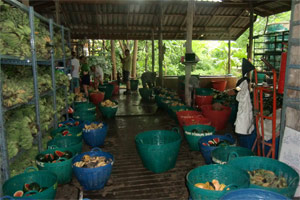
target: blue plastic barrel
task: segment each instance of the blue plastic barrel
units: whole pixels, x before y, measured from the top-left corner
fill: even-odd
[[[98,147],[103,145],[104,143],[105,138],[107,134],[107,129],[108,127],[106,123],[102,122],[104,127],[92,130],[87,130],[83,129],[83,138],[87,145],[94,147]],[[101,122],[87,122],[86,125],[90,125],[92,123],[98,124]]]
[[[206,164],[211,164],[212,162],[211,152],[215,149],[219,147],[217,146],[207,146],[203,145],[203,143],[207,143],[208,141],[213,139],[218,138],[221,140],[225,140],[229,142],[231,146],[235,144],[235,140],[230,133],[225,135],[217,135],[205,136],[200,139],[199,138],[198,146],[199,144],[199,148],[205,160]]]
[[[259,199],[268,200],[288,200],[288,198],[282,195],[271,191],[260,189],[248,188],[250,189],[242,189],[234,190],[225,194],[221,199],[222,200],[239,200],[243,199],[252,200],[261,200]]]
[[[75,175],[81,186],[83,186],[84,190],[98,190],[103,188],[107,182],[110,177],[112,169],[113,162],[114,160],[113,155],[107,152],[102,152],[101,148],[94,148],[89,152],[87,152],[80,154],[73,158],[72,163],[72,165],[73,171]],[[112,161],[111,163],[101,167],[91,168],[82,168],[74,166],[74,163],[80,161],[84,155],[95,156],[103,156],[107,159],[111,159]]]

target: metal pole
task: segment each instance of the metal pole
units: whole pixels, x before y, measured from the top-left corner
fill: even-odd
[[[53,39],[53,21],[54,20],[50,19],[49,26],[51,45],[51,76],[52,80],[53,98],[53,110],[55,111],[54,116],[54,128],[57,128],[57,114],[56,97],[56,88],[55,71],[55,66],[54,62],[55,58],[54,56]]]
[[[162,5],[161,5],[162,3],[160,2],[160,12],[159,17],[160,15],[159,20],[159,83],[162,88],[163,86],[163,44],[162,40],[163,40],[162,28],[163,14]]]
[[[186,53],[192,53],[192,42],[193,24],[194,6],[194,2],[193,0],[189,0],[188,2],[187,11],[187,30],[186,49]],[[191,104],[191,94],[189,90],[189,85],[191,74],[191,68],[192,64],[190,63],[186,63],[185,72],[185,101],[188,106],[192,105]]]
[[[34,12],[33,7],[29,7],[29,16],[31,32],[31,41],[30,39],[32,58],[32,68],[33,72],[34,90],[35,102],[36,118],[37,134],[38,138],[38,149],[40,153],[42,150],[42,133],[40,127],[40,119],[39,100],[38,82],[37,77],[37,62],[35,46],[35,36],[34,17]]]
[[[0,146],[1,156],[0,169],[1,173],[0,178],[0,184],[3,185],[4,181],[6,181],[9,177],[9,164],[7,147],[6,140],[5,132],[4,127],[4,121],[3,117],[4,113],[2,105],[2,97],[3,99],[2,92],[2,81],[3,81],[1,69],[1,54],[0,57]],[[3,196],[2,186],[1,188],[0,186],[0,196]]]
[[[63,58],[63,62],[64,70],[65,74],[67,74],[66,63],[65,48],[64,32],[64,26],[61,26],[62,38],[62,42]],[[66,111],[65,109],[66,113],[66,117],[67,119],[65,120],[69,120],[68,107],[68,89],[69,88],[65,87],[65,93],[66,103],[65,101],[66,105],[65,103],[66,109],[65,107]]]
[[[249,44],[248,48],[247,57],[250,62],[252,62],[253,58],[252,51],[253,53],[253,22],[254,22],[253,18],[253,14],[254,10],[253,9],[253,5],[251,1],[250,4],[250,19],[249,36]],[[252,76],[251,78],[251,74],[250,71],[247,75],[250,80],[250,82],[251,83]],[[250,85],[249,83],[249,88],[250,86],[251,84]]]

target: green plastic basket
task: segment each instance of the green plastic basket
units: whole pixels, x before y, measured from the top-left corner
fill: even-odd
[[[102,84],[104,85],[99,85],[99,91],[104,92],[105,94],[104,99],[107,100],[105,99],[110,99],[112,96],[114,88],[114,85],[112,84]]]
[[[250,187],[252,188],[256,188],[263,189],[279,193],[289,198],[293,198],[299,183],[299,176],[297,172],[292,168],[286,164],[277,160],[272,159],[270,158],[255,156],[248,156],[246,157],[240,157],[235,159],[228,162],[228,165],[235,166],[240,168],[244,170],[251,171],[258,169],[263,169],[272,171],[278,176],[283,176],[287,181],[288,187],[286,188],[276,188],[264,187],[256,185],[251,184]]]
[[[212,160],[214,163],[221,164],[225,164],[229,161],[234,159],[238,157],[249,156],[254,156],[254,154],[250,149],[236,146],[221,146],[223,147],[219,147],[213,150],[211,156],[212,154]]]
[[[63,131],[68,131],[70,132],[66,135],[69,136],[69,134],[72,136],[78,137],[82,138],[82,128],[78,127],[73,127],[63,126],[61,127],[60,127],[51,131],[51,136],[52,138],[59,137],[65,137],[62,134]]]
[[[96,111],[96,106],[92,103],[86,102],[82,102],[84,103],[75,103],[74,108],[74,110],[79,112],[82,111]]]
[[[30,195],[30,199],[54,199],[56,194],[57,184],[57,175],[52,172],[47,170],[43,170],[39,171],[36,168],[32,167],[28,167],[24,172],[24,173],[17,175],[7,180],[2,186],[3,194],[12,197],[15,192],[19,190],[23,190],[23,188],[24,184],[29,183],[29,184],[34,182],[38,183],[41,187],[45,187],[49,188],[45,190],[44,191],[31,196]],[[28,199],[28,197],[18,197],[18,199]]]
[[[108,107],[102,106],[103,105],[99,104],[99,109],[103,116],[106,118],[111,119],[109,118],[114,118],[117,112],[118,108],[118,103],[115,101],[111,101],[117,104],[115,105],[117,106],[112,107]]]
[[[214,94],[213,93],[213,89],[209,88],[198,88],[194,89],[196,90],[196,95],[207,96]]]
[[[158,130],[150,131],[143,132],[138,134],[135,138],[136,147],[145,168],[155,173],[161,173],[169,170],[175,167],[176,162],[178,154],[180,148],[180,144],[182,139],[177,129],[173,129],[177,131]]]
[[[139,80],[130,80],[130,84],[132,92],[133,91],[137,91],[138,88]]]
[[[177,123],[178,121],[176,113],[180,111],[184,111],[195,110],[191,107],[189,107],[184,105],[182,106],[169,106],[168,108],[168,112],[171,118],[174,119]]]
[[[236,167],[231,166],[227,165],[221,165],[214,164],[210,165],[205,165],[194,169],[189,172],[186,177],[187,181],[187,185],[191,196],[193,200],[202,199],[204,200],[219,199],[226,193],[235,189],[248,188],[250,180],[249,174],[245,171]],[[198,183],[203,183],[210,182],[214,179],[218,180],[220,184],[225,184],[226,188],[222,191],[216,191],[203,189],[193,186]],[[231,190],[227,190],[228,187]]]
[[[139,92],[141,97],[142,97],[142,99],[146,100],[150,100],[152,95],[152,91],[154,91],[152,89],[144,88],[139,88]]]
[[[202,137],[211,135],[215,134],[215,130],[216,131],[214,127],[207,125],[191,125],[189,126],[185,126],[183,127],[184,131],[184,134],[187,141],[191,150],[193,151],[197,151],[201,150],[199,148],[198,142]],[[196,130],[197,132],[198,133],[193,133],[193,130]],[[200,132],[207,131],[207,133],[202,133]]]
[[[97,117],[97,115],[95,111],[76,111],[75,113],[74,111],[73,117],[75,120],[90,121],[95,121]]]
[[[39,155],[43,155],[51,153],[52,154],[54,154],[55,151],[66,151],[63,149],[58,148],[56,149],[49,149],[38,154],[35,158],[37,166],[40,170],[48,170],[56,174],[57,176],[57,180],[58,184],[65,184],[70,182],[72,178],[72,158],[68,159],[62,159],[61,162],[51,163],[46,163],[38,161],[37,158]],[[72,157],[74,157],[75,153],[71,151],[72,153]]]
[[[74,152],[75,155],[81,153],[82,147],[82,139],[78,137],[73,136],[69,136],[67,137],[63,137],[55,138],[47,142],[47,147],[51,149],[61,148],[64,151],[69,151]]]

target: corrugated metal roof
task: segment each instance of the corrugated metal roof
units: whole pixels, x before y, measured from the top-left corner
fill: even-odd
[[[71,37],[75,39],[151,39],[153,30],[155,39],[158,39],[159,31],[159,22],[162,17],[162,27],[163,39],[185,39],[186,26],[187,0],[164,0],[160,1],[156,0],[94,0],[59,0],[61,11],[61,19],[63,23],[71,29]],[[244,0],[224,0],[220,3],[195,1],[195,10],[193,28],[193,39],[212,40],[236,40],[249,26],[249,15],[250,1]],[[291,1],[283,0],[272,1],[262,0],[253,0],[252,3],[255,13],[264,16],[266,16],[290,10],[291,6]],[[34,1],[30,2],[37,11],[50,17],[55,17],[53,7],[43,8],[41,1]],[[162,16],[160,16],[160,9],[162,9]]]

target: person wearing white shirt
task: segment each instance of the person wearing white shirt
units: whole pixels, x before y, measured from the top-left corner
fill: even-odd
[[[72,77],[72,88],[74,88],[74,90],[75,94],[79,94],[80,92],[79,77],[80,65],[79,61],[76,57],[76,56],[75,52],[72,52],[72,56],[71,63],[72,69],[71,73]]]
[[[91,67],[91,68],[94,79],[94,88],[97,89],[98,89],[100,83],[101,85],[103,84],[103,80],[104,76],[103,69],[98,65],[94,66]]]

